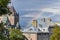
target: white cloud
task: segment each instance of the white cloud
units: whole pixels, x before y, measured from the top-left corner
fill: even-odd
[[[34,15],[22,15],[24,16],[20,16],[23,17],[34,17]]]
[[[44,18],[45,17],[46,18],[51,17],[57,14],[60,14],[60,8],[59,8],[47,7],[49,8],[37,9],[37,10],[41,12],[35,12],[37,13],[33,12],[36,14],[29,13],[25,15],[24,15],[20,17],[32,17],[32,18],[28,23],[27,21],[28,25],[26,25],[27,27],[31,25],[32,20],[40,18]],[[41,14],[45,12],[49,12],[55,14],[53,15],[48,16],[44,16]],[[32,11],[31,9],[30,11]],[[59,18],[58,20],[60,20]]]
[[[29,13],[21,16],[22,17],[30,17],[35,18],[41,15],[42,14],[38,11],[39,12],[27,12]]]
[[[57,4],[58,4],[59,6],[60,2],[58,3],[54,3]]]
[[[60,14],[60,9],[55,8],[57,9],[53,8],[45,8],[40,11],[45,12],[50,12],[56,14]]]

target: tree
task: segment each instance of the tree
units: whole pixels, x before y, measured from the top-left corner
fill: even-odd
[[[53,30],[53,34],[50,36],[50,40],[60,40],[60,26],[56,25],[55,26]]]
[[[8,10],[7,6],[10,0],[0,0],[0,16],[8,13],[9,12],[9,8]]]
[[[7,40],[7,38],[4,34],[5,29],[3,23],[0,23],[0,40]]]
[[[0,0],[0,16],[3,15],[7,14],[8,13],[8,9],[7,6],[9,2],[9,0]],[[2,23],[0,23],[0,40],[7,40],[6,36],[4,35],[5,27],[4,29],[4,24]]]
[[[10,40],[24,40],[22,33],[19,29],[12,28],[10,29],[9,30],[9,36]]]
[[[2,23],[0,23],[0,40],[23,40],[22,32],[19,30],[14,28],[12,29],[8,29],[9,33],[8,37],[7,38],[4,34],[4,32],[6,28],[4,28],[4,24]],[[10,1],[11,0],[0,0],[0,16],[10,13],[9,8],[7,6]]]

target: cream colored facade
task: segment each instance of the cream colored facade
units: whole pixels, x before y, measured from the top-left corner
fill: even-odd
[[[23,36],[24,34],[27,39],[25,40],[37,40],[37,34],[35,33],[23,33]]]
[[[14,16],[8,16],[9,22],[10,20],[11,25],[14,25]]]
[[[14,25],[15,24],[14,20],[15,22],[15,16],[9,15],[11,16],[7,16],[9,21],[10,21],[11,25]],[[0,16],[0,24],[3,20],[6,21],[7,21],[7,18],[3,17],[6,15],[2,16]]]
[[[36,27],[37,27],[37,20],[33,20],[32,23],[33,26]]]

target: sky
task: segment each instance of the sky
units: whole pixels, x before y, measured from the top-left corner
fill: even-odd
[[[32,21],[32,20],[40,18],[45,18],[43,17],[48,18],[52,18],[52,21],[55,22],[60,22],[60,0],[11,0],[12,4],[17,12],[18,14],[19,12],[19,18],[20,24],[22,27],[26,27],[30,25]]]

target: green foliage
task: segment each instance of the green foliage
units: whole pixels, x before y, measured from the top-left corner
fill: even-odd
[[[10,0],[0,0],[0,7],[7,7],[8,4]]]
[[[0,23],[0,30],[3,30],[4,26],[3,23]]]
[[[0,40],[7,40],[7,39],[4,35],[5,28],[4,27],[3,23],[0,23]]]
[[[8,4],[10,0],[0,0],[0,16],[8,13],[9,11],[7,7]]]
[[[7,29],[7,31],[4,27],[4,24],[2,23],[0,23],[0,40],[24,40],[22,33],[19,29],[11,28]],[[5,30],[9,33],[7,37],[6,36],[5,34],[4,36],[4,32]]]
[[[9,29],[9,34],[10,36],[9,35],[10,40],[23,40],[24,39],[21,31],[18,29],[12,28],[14,29]]]
[[[9,10],[8,10],[7,6],[10,0],[0,0],[0,16],[3,15],[7,14]],[[4,29],[4,24],[2,23],[0,23],[0,40],[7,40],[7,38],[4,34],[5,28]]]
[[[2,23],[0,23],[0,40],[24,40],[22,33],[20,30],[16,29],[12,28],[14,29],[8,29],[9,31],[9,35],[7,37],[4,35],[5,27],[4,29],[4,24]],[[0,0],[0,16],[3,15],[8,14],[6,13],[10,13],[9,8],[7,8],[7,6],[10,1],[11,0]]]
[[[55,25],[54,30],[53,28],[53,33],[50,38],[50,40],[60,40],[60,26]]]

